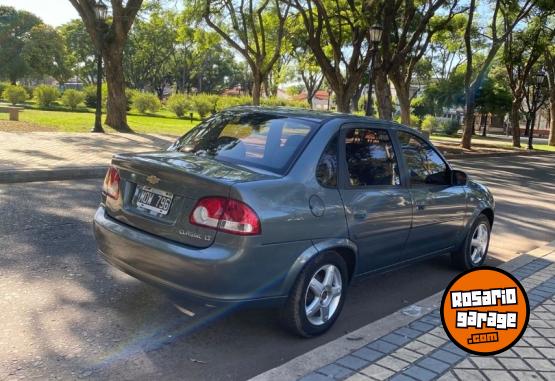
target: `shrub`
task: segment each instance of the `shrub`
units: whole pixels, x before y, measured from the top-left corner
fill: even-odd
[[[410,121],[409,126],[413,127],[417,127],[417,129],[421,125],[419,117],[413,114],[410,114]],[[396,117],[395,120],[398,123],[402,123],[401,121],[401,117],[400,115]]]
[[[207,94],[197,94],[191,97],[191,99],[195,110],[200,116],[203,120],[209,113],[216,111],[216,103],[218,99],[218,96],[211,95]]]
[[[459,123],[456,119],[444,118],[437,118],[438,120],[438,132],[450,136],[455,135],[458,131],[460,127]]]
[[[2,93],[2,97],[9,102],[14,106],[19,103],[23,103],[27,98],[27,93],[24,87],[16,85],[9,85],[5,87]]]
[[[436,117],[431,115],[426,115],[423,120],[421,126],[422,130],[430,133],[435,132],[438,130],[438,121]]]
[[[308,103],[304,101],[292,100],[275,97],[269,97],[267,98],[261,98],[261,105],[266,106],[273,106],[290,107],[303,108],[307,108],[309,107]]]
[[[176,114],[176,116],[180,118],[184,116],[186,111],[193,111],[193,105],[191,101],[188,97],[183,94],[172,94],[168,99],[166,104],[168,109]]]
[[[229,108],[233,107],[240,106],[252,105],[252,98],[248,96],[218,96],[216,103],[216,110],[219,111]]]
[[[65,91],[64,92],[62,96],[62,103],[66,106],[70,107],[71,110],[75,110],[79,104],[83,102],[85,98],[85,94],[81,91],[80,91],[73,89],[69,89]]]
[[[132,96],[133,102],[133,107],[138,111],[143,114],[148,111],[152,113],[158,112],[161,106],[160,101],[156,95],[152,93],[147,93],[137,92]]]
[[[87,107],[92,108],[96,108],[96,85],[88,85],[83,88],[83,92],[85,97],[84,102]],[[101,89],[102,95],[101,94],[102,99],[102,104],[104,107],[106,103],[107,85],[104,83],[102,86],[102,91]]]
[[[43,107],[50,107],[60,96],[58,89],[56,87],[47,85],[38,85],[34,90],[34,95],[39,105]]]
[[[0,82],[0,99],[4,98],[3,97],[3,93],[6,87],[10,86],[10,84],[6,82]]]

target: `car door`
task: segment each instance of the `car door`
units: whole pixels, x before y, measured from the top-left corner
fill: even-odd
[[[466,210],[466,196],[464,186],[452,186],[451,168],[433,146],[420,137],[410,132],[398,130],[397,137],[402,154],[404,167],[408,173],[409,188],[414,207],[411,231],[406,246],[406,258],[411,258],[451,249],[455,245],[463,226]]]
[[[412,214],[411,198],[408,188],[404,186],[400,173],[399,161],[389,130],[382,128],[358,124],[342,126],[340,137],[340,193],[343,200],[350,238],[357,244],[359,255],[359,273],[367,272],[393,264],[400,259],[410,230]]]

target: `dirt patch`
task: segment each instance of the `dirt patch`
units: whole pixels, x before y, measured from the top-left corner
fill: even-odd
[[[27,122],[17,121],[10,121],[0,120],[0,131],[7,132],[46,132],[57,131],[57,129],[53,127],[49,127],[35,124]]]
[[[507,153],[519,151],[509,147],[505,147],[497,145],[490,145],[479,143],[473,143],[470,150],[461,148],[460,143],[441,141],[436,140],[432,142],[439,150],[445,154],[453,155],[466,154],[474,154],[481,153],[479,154],[490,153]]]

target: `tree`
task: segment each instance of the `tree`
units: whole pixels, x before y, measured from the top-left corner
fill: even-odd
[[[96,48],[101,54],[105,63],[106,81],[108,85],[106,124],[121,132],[126,132],[130,131],[127,121],[127,101],[125,93],[125,83],[123,65],[123,52],[130,30],[144,0],[127,0],[124,5],[123,0],[111,0],[112,19],[100,25],[95,15],[94,6],[94,0],[69,0],[81,17],[90,36]]]
[[[534,5],[534,0],[493,0],[493,11],[489,23],[489,35],[483,33],[483,37],[489,41],[489,45],[485,50],[485,58],[480,65],[473,65],[473,58],[476,48],[473,43],[474,20],[477,4],[476,0],[469,0],[468,17],[464,37],[466,57],[465,88],[466,99],[465,100],[465,124],[461,144],[463,148],[470,149],[472,136],[474,127],[474,116],[476,104],[476,92],[486,76],[489,69],[497,53],[505,41],[507,37],[520,21],[530,12]],[[499,30],[501,20],[503,29]]]
[[[510,118],[512,129],[512,139],[514,147],[520,147],[520,111],[527,93],[526,87],[529,81],[532,69],[536,64],[542,55],[548,48],[553,38],[554,32],[546,30],[547,15],[545,13],[540,16],[530,17],[526,28],[518,31],[511,31],[508,35],[503,51],[503,59],[505,66],[509,85],[513,96],[510,114]]]
[[[555,52],[552,45],[546,50],[545,55],[545,59],[547,72],[547,76],[549,92],[549,99],[550,105],[549,109],[550,115],[550,130],[548,142],[549,146],[555,146]]]
[[[66,64],[75,75],[83,82],[87,84],[93,84],[96,80],[96,75],[95,48],[82,20],[76,19],[60,26],[58,30],[63,40],[66,51]]]
[[[384,119],[391,119],[392,111],[388,89],[384,89],[386,82],[385,75],[391,80],[395,88],[400,107],[402,124],[410,124],[410,113],[411,83],[415,73],[415,69],[427,50],[434,34],[439,31],[445,29],[453,17],[463,11],[458,6],[458,0],[437,0],[421,2],[413,0],[409,1],[385,1],[380,17],[384,28],[379,54],[375,66],[376,91],[380,116]],[[445,15],[435,15],[441,7],[445,7]]]
[[[203,7],[202,14],[206,24],[219,34],[228,44],[242,55],[251,69],[253,80],[252,96],[254,105],[260,105],[261,87],[280,55],[286,27],[286,21],[289,11],[289,4],[284,4],[279,0],[203,0]]]
[[[66,51],[63,39],[56,29],[44,24],[38,24],[31,29],[27,37],[27,40],[22,50],[22,54],[28,66],[34,74],[40,77],[49,75],[55,78],[61,84],[65,83],[72,75],[66,61]]]
[[[320,67],[325,78],[335,94],[338,112],[349,112],[351,100],[369,66],[372,53],[367,39],[368,23],[377,12],[378,2],[374,1],[352,0],[290,0],[297,12],[295,20],[303,23],[307,34],[306,41],[313,53],[316,61]]]
[[[30,69],[22,53],[27,39],[32,28],[42,23],[41,19],[29,12],[16,10],[12,7],[0,6],[0,68],[1,66],[0,76],[9,79],[12,84],[29,73]]]

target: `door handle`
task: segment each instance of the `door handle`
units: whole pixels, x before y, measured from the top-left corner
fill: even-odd
[[[354,212],[354,218],[360,220],[366,219],[367,216],[367,212],[365,211],[358,211]]]

